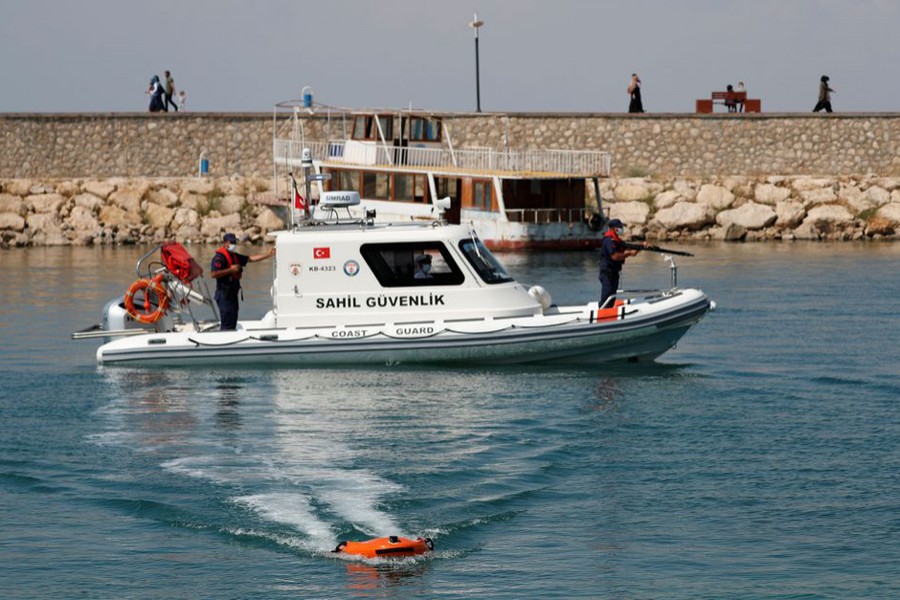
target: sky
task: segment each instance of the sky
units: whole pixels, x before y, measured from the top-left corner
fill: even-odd
[[[809,112],[816,102],[820,75],[827,74],[835,91],[832,101],[836,112],[896,111],[900,102],[900,0],[318,0],[0,0],[0,112],[144,112],[148,105],[147,87],[151,76],[170,69],[178,89],[186,90],[189,111],[267,112],[276,102],[300,98],[303,86],[311,86],[315,102],[342,107],[415,107],[453,112],[476,109],[475,42],[469,24],[475,12],[484,23],[479,35],[481,109],[486,112],[627,112],[627,82],[634,71],[640,75],[646,112],[694,112],[695,100],[743,80],[750,98],[760,98],[764,112]]]

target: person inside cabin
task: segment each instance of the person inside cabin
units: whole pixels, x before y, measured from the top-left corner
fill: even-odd
[[[430,272],[432,267],[432,258],[430,254],[421,254],[415,258],[415,266],[414,279],[428,279],[434,277]]]
[[[619,285],[620,273],[626,258],[636,256],[641,249],[628,247],[620,237],[624,230],[624,223],[618,219],[612,219],[607,224],[608,228],[602,239],[599,275],[599,279],[601,283],[601,295],[598,308],[603,308],[608,299],[613,298],[610,306],[614,303],[615,295]],[[646,247],[648,243],[641,244]]]
[[[236,252],[237,237],[232,233],[226,233],[223,239],[226,244],[217,250],[212,260],[210,276],[216,280],[216,286],[215,299],[219,309],[221,326],[222,331],[235,330],[237,325],[239,306],[238,296],[241,289],[240,279],[242,275],[243,267],[249,262],[258,262],[269,258],[275,255],[275,247],[266,252],[254,255],[244,255]]]

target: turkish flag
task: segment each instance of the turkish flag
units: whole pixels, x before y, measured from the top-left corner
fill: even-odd
[[[295,208],[299,210],[306,210],[306,205],[305,200],[299,192],[295,190],[294,203]]]
[[[313,255],[314,259],[330,259],[330,247],[320,247],[313,249]]]

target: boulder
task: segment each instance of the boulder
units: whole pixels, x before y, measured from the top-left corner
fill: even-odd
[[[265,232],[274,230],[283,229],[285,225],[281,218],[276,213],[270,209],[266,207],[255,220],[255,225]]]
[[[30,190],[33,184],[32,180],[28,179],[13,179],[11,180],[7,180],[4,184],[4,192],[13,195],[23,197],[31,194]]]
[[[27,226],[34,236],[38,234],[52,234],[61,233],[62,229],[62,222],[58,215],[54,213],[35,213],[27,216],[26,221]]]
[[[149,191],[146,196],[149,203],[165,207],[175,207],[178,203],[178,195],[168,188],[161,188],[161,189]]]
[[[680,202],[671,207],[657,211],[655,218],[664,228],[672,230],[675,229],[682,229],[697,230],[713,222],[714,220],[713,215],[707,206],[703,204],[684,202]]]
[[[30,195],[25,198],[26,205],[30,207],[33,212],[38,213],[54,213],[58,212],[60,207],[66,200],[62,195],[53,193],[43,194]]]
[[[631,226],[643,225],[647,223],[650,212],[650,207],[644,202],[635,201],[631,202],[618,202],[609,204],[609,214],[611,218],[617,218],[623,221],[626,225]],[[257,218],[257,225],[259,222],[259,218]],[[267,211],[271,212],[268,208]]]
[[[648,182],[640,178],[627,178],[619,181],[615,188],[615,197],[617,201],[625,202],[636,201],[643,201],[653,196],[650,185]]]
[[[757,184],[754,190],[754,198],[757,203],[769,205],[776,205],[790,197],[792,191],[788,188],[781,187],[768,183]]]
[[[86,192],[103,199],[107,199],[114,190],[115,192],[116,186],[109,182],[97,181],[85,181],[81,188]]]
[[[138,213],[141,208],[142,193],[138,190],[130,189],[115,191],[110,195],[109,199],[112,204],[121,208],[130,213]]]
[[[24,218],[20,214],[12,212],[2,212],[0,215],[0,230],[6,230],[18,232],[23,232],[26,222]]]
[[[203,236],[210,237],[218,237],[223,233],[240,229],[240,215],[236,213],[219,217],[204,219],[200,227],[200,232]]]
[[[697,203],[706,205],[717,210],[721,210],[727,208],[732,205],[735,199],[735,195],[730,191],[724,187],[710,184],[704,184],[701,188],[696,198]]]
[[[731,225],[735,225],[748,230],[757,230],[762,229],[771,225],[776,221],[777,217],[776,212],[770,207],[752,202],[748,202],[735,209],[726,210],[719,213],[716,217],[716,222],[721,226],[725,228]]]
[[[199,234],[200,216],[194,209],[188,208],[177,208],[172,221],[172,226],[178,229],[184,227],[188,227],[195,228]]]
[[[218,203],[218,209],[220,213],[224,215],[241,212],[245,204],[245,200],[243,196],[231,194],[233,195],[227,195],[221,198]]]
[[[195,241],[201,238],[199,227],[192,225],[184,225],[174,230],[174,238],[180,243]]]
[[[891,201],[891,192],[879,186],[872,186],[865,190],[865,197],[872,201],[875,205],[880,206],[887,204]]]
[[[56,185],[55,192],[67,198],[71,198],[80,192],[80,186],[77,181],[68,180],[60,182]]]
[[[658,194],[654,199],[653,203],[656,209],[668,208],[668,207],[672,206],[678,202],[684,200],[684,197],[678,192],[674,190],[670,190]]]
[[[811,223],[819,226],[826,223],[839,225],[852,223],[854,218],[847,208],[841,205],[820,205],[814,207],[808,211],[804,223]]]
[[[892,220],[879,216],[875,216],[867,222],[865,229],[865,233],[867,236],[880,235],[892,235],[896,230],[896,224]]]
[[[99,221],[106,227],[120,227],[141,226],[141,219],[139,213],[127,211],[117,206],[105,205],[100,209],[99,216]]]
[[[834,183],[833,179],[823,178],[801,177],[797,177],[790,182],[793,189],[799,192],[808,191],[812,191],[824,188],[831,188]]]
[[[676,180],[672,186],[673,190],[682,196],[687,201],[693,201],[696,199],[698,192],[698,184],[695,182],[684,180]]]
[[[791,238],[799,240],[816,240],[820,239],[820,234],[817,228],[812,223],[804,222],[792,231]]]
[[[176,212],[175,209],[151,203],[148,203],[147,207],[144,212],[145,222],[153,228],[163,228],[168,226],[171,222]]]
[[[900,225],[900,202],[892,202],[880,207],[876,212],[876,216],[887,219],[896,225]]]
[[[791,200],[787,200],[776,203],[775,210],[777,218],[775,225],[784,228],[793,228],[800,224],[806,216],[806,211],[802,203]]]
[[[800,196],[805,206],[811,206],[832,203],[837,200],[837,196],[832,188],[820,188],[820,189],[800,191]]]
[[[76,205],[72,210],[67,220],[69,227],[74,230],[84,232],[94,232],[99,230],[100,226],[98,221],[94,215],[94,210],[88,207]]]
[[[74,197],[74,203],[76,207],[82,207],[88,209],[94,213],[97,213],[104,203],[99,197],[91,193],[83,193]]]
[[[723,227],[710,228],[711,239],[721,241],[742,241],[747,235],[747,230],[739,225],[733,223]]]
[[[190,192],[182,192],[180,199],[180,206],[191,209],[196,210],[203,208],[204,210],[208,209],[208,201],[206,196],[197,194]]]
[[[857,214],[875,207],[875,203],[870,199],[861,191],[856,186],[850,185],[841,185],[837,195],[837,200],[850,208],[852,212]]]
[[[12,213],[20,215],[25,215],[28,210],[26,204],[20,196],[4,193],[0,193],[0,213]]]
[[[213,182],[206,179],[197,178],[183,179],[180,186],[183,194],[190,193],[204,196],[210,193],[215,188],[215,184]]]

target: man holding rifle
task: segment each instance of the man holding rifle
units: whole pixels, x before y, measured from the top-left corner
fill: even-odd
[[[619,285],[620,273],[626,258],[636,256],[643,248],[639,246],[629,246],[619,238],[624,229],[624,225],[620,219],[612,219],[607,224],[608,228],[603,237],[601,248],[599,279],[601,283],[601,295],[598,307],[603,308],[605,303],[610,297],[614,297]],[[647,246],[645,241],[643,247]]]

